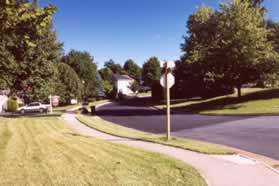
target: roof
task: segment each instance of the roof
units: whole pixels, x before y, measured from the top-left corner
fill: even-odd
[[[127,75],[114,74],[113,76],[113,80],[115,81],[122,80],[134,80],[134,79]]]

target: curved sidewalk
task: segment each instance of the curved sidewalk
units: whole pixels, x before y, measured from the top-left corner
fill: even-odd
[[[259,162],[251,161],[253,160],[246,159],[237,155],[229,156],[214,156],[197,153],[177,148],[153,143],[133,140],[117,137],[100,132],[86,126],[79,122],[75,117],[77,115],[70,113],[64,113],[63,116],[64,120],[73,128],[81,134],[87,136],[89,136],[116,143],[122,144],[143,149],[161,153],[177,159],[182,161],[195,167],[205,178],[210,186],[279,186],[279,174]]]

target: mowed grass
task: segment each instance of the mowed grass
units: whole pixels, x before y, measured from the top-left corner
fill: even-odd
[[[117,136],[126,138],[139,140],[157,143],[167,145],[197,152],[207,154],[234,154],[235,152],[229,149],[219,145],[211,144],[192,140],[172,137],[172,139],[168,141],[165,136],[151,133],[144,132],[137,130],[129,128],[114,124],[110,122],[104,120],[98,117],[86,116],[77,116],[77,119],[81,122],[88,126],[100,131]]]
[[[160,154],[148,152],[91,138],[80,136],[72,130],[59,118],[50,117],[48,118],[19,118],[15,119],[7,118],[0,118],[0,185],[32,185],[36,186],[43,185],[184,185],[201,186],[206,185],[205,181],[195,169],[179,161],[172,159]]]
[[[171,106],[173,110],[182,111],[192,113],[206,114],[227,115],[244,115],[279,114],[279,88],[275,89],[248,89],[241,98],[238,98],[236,94],[208,99],[207,100],[187,101],[174,102]],[[164,105],[158,105],[158,108],[165,108]]]

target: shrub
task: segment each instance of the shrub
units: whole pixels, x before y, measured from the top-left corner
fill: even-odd
[[[7,103],[7,111],[10,112],[16,112],[19,107],[19,104],[16,98],[10,98]]]
[[[81,114],[81,109],[78,109],[73,112],[76,114]]]

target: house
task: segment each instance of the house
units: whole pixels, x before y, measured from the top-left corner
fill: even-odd
[[[0,112],[3,112],[4,107],[5,108],[8,98],[6,95],[0,95]]]
[[[120,92],[121,93],[125,95],[128,95],[133,93],[133,92],[130,88],[131,84],[135,81],[134,79],[127,75],[114,74],[113,76],[114,86],[115,86],[117,91],[117,96]]]

